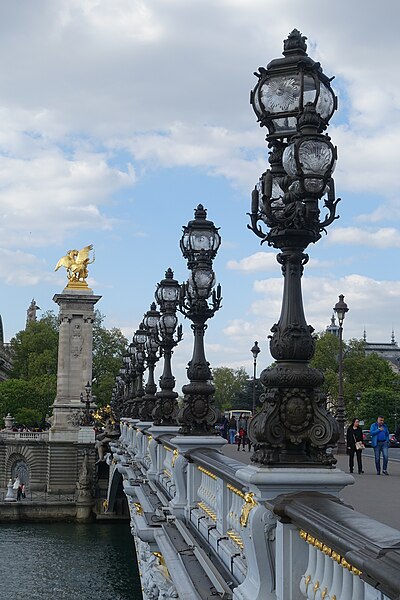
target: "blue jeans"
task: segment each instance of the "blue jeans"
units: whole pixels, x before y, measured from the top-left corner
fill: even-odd
[[[235,442],[236,429],[229,429],[229,442],[230,444],[234,444]]]
[[[383,460],[383,471],[387,471],[388,459],[388,443],[385,441],[378,441],[377,444],[378,445],[374,447],[375,459],[375,464],[377,473],[380,473],[380,455],[382,452]]]

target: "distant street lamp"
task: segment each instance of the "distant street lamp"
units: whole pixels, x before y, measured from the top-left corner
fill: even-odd
[[[80,401],[85,404],[85,410],[83,420],[82,422],[83,426],[90,426],[92,421],[91,417],[90,408],[91,403],[94,401],[91,392],[92,390],[90,382],[87,382],[86,386],[84,387],[85,391],[85,398],[81,391],[80,397]]]
[[[396,433],[397,427],[397,420],[398,416],[397,409],[397,395],[399,391],[400,383],[400,381],[399,380],[395,380],[393,381],[393,385],[395,388],[395,392],[396,396],[395,396],[394,417],[394,430]]]
[[[153,302],[144,316],[143,323],[147,335],[145,343],[145,356],[148,372],[148,377],[145,389],[145,393],[142,399],[142,404],[139,410],[139,416],[142,421],[152,421],[152,415],[156,401],[156,395],[157,387],[155,383],[154,376],[155,365],[159,358],[158,353],[160,347],[157,332],[160,314],[156,309],[156,304]]]
[[[253,356],[253,408],[252,413],[253,411],[253,416],[255,415],[256,401],[256,371],[257,359],[259,352],[260,354],[260,349],[258,345],[258,341],[255,341],[253,347],[251,348],[251,352]]]
[[[174,274],[171,268],[168,268],[165,274],[165,278],[158,283],[155,294],[155,298],[159,306],[161,315],[158,324],[158,339],[161,349],[163,360],[163,372],[159,381],[159,390],[156,394],[156,401],[153,413],[153,421],[155,425],[175,425],[178,410],[177,405],[177,400],[178,394],[174,391],[175,383],[175,379],[172,372],[171,362],[173,350],[182,338],[182,326],[178,324],[178,320],[176,315],[176,311],[180,296],[180,286],[177,280],[174,279]]]
[[[133,344],[134,352],[133,357],[136,376],[136,384],[134,392],[134,396],[131,400],[133,414],[140,416],[140,411],[142,407],[143,397],[146,394],[143,386],[143,375],[146,368],[145,363],[145,345],[147,338],[147,333],[143,321],[133,335]]]
[[[347,305],[344,301],[344,295],[341,294],[338,301],[333,309],[337,316],[339,325],[339,385],[337,405],[336,418],[339,428],[338,454],[346,454],[346,445],[344,433],[345,419],[345,407],[343,393],[343,323],[345,316],[349,309]]]

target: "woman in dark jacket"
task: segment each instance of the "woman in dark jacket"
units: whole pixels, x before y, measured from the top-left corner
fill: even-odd
[[[347,430],[346,435],[347,449],[347,453],[349,457],[349,470],[352,474],[354,470],[354,454],[356,454],[358,469],[358,473],[360,474],[364,473],[362,465],[362,449],[356,449],[356,442],[363,442],[363,436],[361,428],[359,426],[359,419],[354,418],[351,423]]]

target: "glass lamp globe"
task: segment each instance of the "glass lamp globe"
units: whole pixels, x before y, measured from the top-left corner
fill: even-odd
[[[160,317],[159,326],[160,331],[162,335],[172,335],[174,332],[177,325],[178,320],[175,314],[166,313]]]
[[[297,143],[292,143],[285,149],[283,157],[283,165],[286,171],[291,177],[300,179],[303,182],[304,192],[320,197],[325,193],[327,182],[335,170],[336,162],[336,154],[335,149],[328,140],[320,139],[305,139]],[[296,191],[301,191],[301,187],[295,190]]]
[[[183,233],[180,244],[183,256],[192,262],[203,252],[211,259],[215,257],[221,242],[221,238],[213,222],[206,219],[207,211],[200,203],[195,210],[195,219],[190,221],[183,229]]]
[[[193,270],[193,272],[188,281],[189,292],[192,297],[198,296],[197,297],[206,299],[210,297],[212,290],[215,285],[215,276],[213,270],[205,268],[198,268]]]
[[[308,103],[298,121],[298,133],[293,137],[292,142],[284,149],[282,161],[283,166],[288,175],[297,181],[292,184],[291,189],[303,196],[320,197],[326,192],[327,183],[335,169],[337,154],[336,148],[331,143],[329,136],[318,133],[320,119],[313,105]]]
[[[156,339],[153,335],[149,335],[146,340],[146,350],[151,353],[156,353],[159,347],[159,345]]]
[[[144,363],[145,359],[145,355],[143,351],[143,350],[138,349],[136,353],[136,361],[139,366],[142,366]]]
[[[346,314],[349,310],[348,306],[344,300],[344,295],[342,294],[340,295],[339,296],[339,300],[335,305],[333,309],[337,316],[339,323],[340,326],[342,326],[344,319]]]
[[[156,331],[158,323],[160,316],[159,312],[156,309],[156,304],[153,302],[151,305],[150,310],[146,312],[146,313],[143,320],[145,327],[152,332],[152,331]]]
[[[277,138],[289,138],[296,133],[297,118],[307,103],[312,102],[321,119],[320,125],[322,130],[328,125],[329,121],[337,107],[337,99],[330,85],[330,80],[322,71],[321,66],[310,58],[307,54],[306,38],[295,28],[284,42],[283,58],[271,61],[266,68],[261,67],[256,74],[259,80],[251,94],[250,101],[261,125],[267,127],[269,131],[268,139]]]
[[[138,345],[142,346],[146,341],[147,337],[147,333],[144,327],[143,323],[141,323],[138,330],[134,333],[133,338],[134,342]]]
[[[173,277],[173,271],[169,268],[165,274],[165,278],[157,286],[155,297],[158,303],[162,307],[166,303],[177,303],[179,299],[180,291],[180,286],[178,282]]]

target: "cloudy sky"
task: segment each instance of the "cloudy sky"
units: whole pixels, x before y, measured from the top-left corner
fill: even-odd
[[[214,264],[224,298],[223,307],[208,325],[206,354],[212,366],[252,367],[251,346],[258,339],[261,349],[259,367],[270,364],[267,340],[270,328],[279,318],[282,282],[274,251],[265,246],[246,228],[251,190],[266,166],[265,130],[260,129],[249,103],[249,91],[255,84],[254,70],[282,54],[282,41],[294,27],[308,37],[308,55],[321,62],[339,98],[339,108],[328,130],[340,156],[335,174],[340,216],[319,243],[309,248],[310,259],[302,279],[307,320],[319,332],[328,324],[339,293],[343,293],[350,309],[345,322],[345,337],[361,338],[366,327],[368,341],[390,341],[392,327],[400,338],[400,281],[398,263],[400,248],[399,178],[400,118],[398,3],[393,0],[381,4],[367,0],[325,2],[321,0],[67,0],[1,0],[0,7],[0,305],[6,341],[25,326],[26,310],[33,297],[42,310],[57,309],[51,298],[62,290],[66,282],[65,270],[54,273],[55,263],[71,248],[94,243],[96,262],[91,266],[89,284],[102,298],[98,305],[108,327],[117,326],[130,338],[153,299],[155,285],[170,266],[180,282],[189,275],[178,247],[182,226],[193,217],[193,210],[201,201],[220,230],[223,242]],[[188,321],[183,322],[185,337],[175,355],[174,372],[180,386],[185,380],[185,366],[191,356],[192,336]]]

